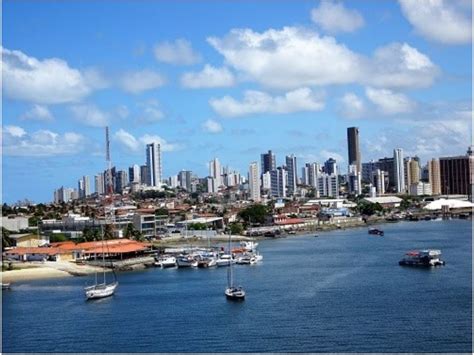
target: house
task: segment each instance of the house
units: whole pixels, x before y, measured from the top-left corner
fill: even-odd
[[[27,233],[25,234],[10,234],[9,237],[10,238],[14,241],[14,245],[17,247],[40,247],[49,244],[50,241],[49,236],[43,235],[39,235]]]

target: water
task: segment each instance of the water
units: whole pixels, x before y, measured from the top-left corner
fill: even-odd
[[[119,288],[112,298],[86,302],[82,287],[89,279],[80,277],[17,283],[12,291],[3,293],[3,352],[347,352],[472,352],[471,269],[471,221],[450,221],[406,222],[384,225],[385,237],[368,236],[366,228],[319,233],[319,238],[308,236],[262,241],[259,248],[265,259],[261,265],[235,267],[235,277],[246,289],[247,299],[239,303],[225,300],[226,268],[204,269],[153,269],[119,274]],[[440,248],[447,266],[430,269],[399,267],[398,261],[408,249]]]

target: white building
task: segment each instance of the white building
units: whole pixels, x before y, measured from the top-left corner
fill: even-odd
[[[249,167],[249,183],[250,199],[254,201],[254,202],[258,202],[261,200],[260,191],[260,182],[259,175],[258,166],[257,162],[252,162]]]
[[[134,166],[129,167],[129,182],[132,183],[140,183],[141,181],[140,166],[136,164],[132,165]]]
[[[146,145],[146,159],[148,170],[148,176],[147,181],[150,186],[161,186],[162,176],[161,153],[160,143],[154,142]]]
[[[270,190],[271,188],[271,177],[270,170],[262,175],[262,189],[265,190]]]
[[[359,195],[362,193],[361,173],[357,170],[357,166],[355,165],[349,165],[348,182],[349,189],[349,193]]]
[[[374,169],[376,170],[372,172],[371,181],[373,185],[376,189],[377,196],[380,196],[385,194],[385,172],[379,169]]]
[[[323,173],[318,176],[318,187],[319,196],[325,196],[338,198],[339,194],[339,191],[338,176],[334,174],[329,175],[325,173]]]
[[[288,175],[286,170],[281,167],[279,167],[275,170],[270,171],[271,185],[271,195],[275,197],[285,197],[287,196],[286,192]]]
[[[100,174],[94,176],[95,190],[95,191],[98,195],[102,195],[105,193],[104,182],[104,176],[102,173],[98,173]]]
[[[221,165],[218,159],[214,158],[213,160],[209,162],[209,176],[215,179],[215,185],[216,183],[218,187],[222,185],[221,174],[222,176],[222,170]]]
[[[428,195],[432,195],[432,193],[431,184],[427,183],[419,182],[418,183],[414,183],[410,185],[410,195],[415,196]]]
[[[172,176],[169,179],[170,186],[171,188],[175,188],[179,186],[178,176],[176,175]]]
[[[394,149],[394,170],[395,182],[396,192],[399,193],[403,193],[406,191],[405,182],[405,171],[404,167],[405,167],[403,155],[403,149],[399,148],[395,148],[397,149]]]
[[[207,177],[207,189],[208,193],[213,194],[217,194],[219,190],[218,180],[216,178],[212,177]]]

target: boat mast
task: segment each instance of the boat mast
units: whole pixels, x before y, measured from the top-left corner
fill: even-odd
[[[229,231],[229,247],[228,245],[230,258],[229,261],[228,278],[228,285],[229,287],[233,287],[233,283],[232,266],[232,259],[231,242],[231,234]]]

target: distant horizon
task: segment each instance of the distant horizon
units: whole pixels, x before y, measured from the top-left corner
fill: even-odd
[[[40,2],[22,2],[7,0],[3,2],[3,124],[2,128],[3,156],[2,201],[10,204],[26,198],[37,203],[51,202],[54,189],[63,186],[77,188],[77,179],[90,175],[93,190],[93,176],[106,169],[104,126],[110,128],[112,164],[120,170],[145,163],[145,144],[151,141],[160,142],[162,149],[163,179],[188,169],[199,176],[208,176],[207,163],[214,158],[245,176],[252,161],[260,162],[260,154],[273,150],[279,167],[287,155],[295,154],[299,170],[305,162],[323,162],[333,156],[342,172],[347,170],[346,127],[359,127],[361,162],[393,156],[393,149],[402,148],[405,156],[419,156],[422,165],[433,158],[464,155],[472,142],[472,34],[471,3],[464,1],[415,2],[404,0],[386,2],[313,0],[262,2],[118,2],[113,4],[96,1]]]

